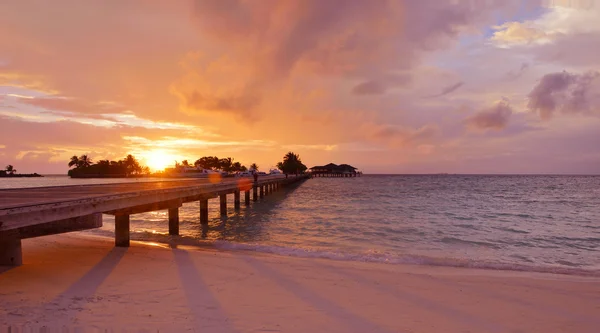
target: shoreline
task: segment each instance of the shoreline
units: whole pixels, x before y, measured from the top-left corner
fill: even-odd
[[[395,256],[391,254],[374,254],[351,252],[332,251],[328,249],[301,248],[297,247],[266,244],[236,242],[228,240],[222,240],[202,239],[183,235],[173,238],[167,232],[131,231],[131,240],[141,244],[149,243],[167,247],[172,246],[187,246],[200,249],[212,249],[217,251],[254,253],[299,258],[333,260],[333,261],[375,263],[389,265],[404,265],[434,267],[444,267],[460,269],[473,269],[495,271],[552,274],[571,276],[591,277],[600,278],[600,269],[552,266],[517,264],[449,257],[437,257],[412,253]],[[93,237],[98,237],[112,241],[114,240],[114,231],[101,226],[101,228],[84,231],[81,235],[89,235]]]
[[[600,307],[600,278],[538,273],[514,272],[416,265],[393,265],[292,257],[243,251],[227,251],[135,243],[129,248],[115,248],[112,242],[100,236],[74,233],[23,240],[24,266],[0,270],[0,327],[23,327],[120,329],[162,331],[229,332],[281,331],[286,332],[324,331],[333,332],[394,332],[403,331],[426,332],[455,332],[472,331],[501,332],[519,330],[530,332],[595,332],[600,322],[597,312]]]

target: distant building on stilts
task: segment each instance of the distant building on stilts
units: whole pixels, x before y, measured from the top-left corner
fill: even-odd
[[[315,166],[310,168],[310,172],[313,177],[354,177],[359,176],[363,173],[359,171],[354,167],[350,165],[346,164],[337,165],[332,163],[330,163],[324,166]]]

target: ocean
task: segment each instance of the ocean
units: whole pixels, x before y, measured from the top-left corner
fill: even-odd
[[[600,176],[460,175],[364,175],[356,178],[313,178],[293,187],[276,192],[236,212],[233,208],[233,196],[229,196],[228,215],[221,218],[217,199],[209,200],[209,231],[203,239],[199,222],[199,203],[187,203],[180,210],[180,237],[168,236],[167,211],[131,215],[132,240],[162,243],[206,246],[227,250],[246,250],[294,256],[326,258],[344,260],[512,270],[600,276]],[[38,178],[0,179],[0,188],[81,184],[132,181],[119,179],[70,179],[64,176]],[[105,214],[103,227],[88,232],[113,238],[114,218]],[[142,179],[149,182],[157,179]]]

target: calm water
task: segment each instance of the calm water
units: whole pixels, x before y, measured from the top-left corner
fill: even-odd
[[[350,260],[491,268],[600,275],[600,176],[473,176],[453,175],[393,176],[365,176],[358,178],[317,178],[309,180],[294,188],[278,192],[238,212],[231,208],[226,218],[219,217],[218,200],[209,200],[210,228],[206,238],[201,239],[198,202],[184,205],[180,212],[180,237],[168,237],[166,210],[132,216],[133,239],[160,242],[199,243],[226,249],[240,249],[310,257],[322,257]],[[21,179],[23,183],[46,185],[50,182],[54,185],[90,182],[115,182],[115,180],[73,180],[61,178]],[[105,226],[94,233],[112,236],[115,221],[109,216],[104,216]],[[0,179],[0,188],[12,186]]]

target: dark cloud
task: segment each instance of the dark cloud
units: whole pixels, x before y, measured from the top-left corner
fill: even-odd
[[[584,113],[597,112],[600,107],[600,73],[596,72],[589,72],[582,74],[573,74],[563,71],[564,72],[545,74],[528,95],[528,108],[532,111],[538,113],[542,119],[547,119],[551,118],[553,114],[559,111],[563,113]]]
[[[252,110],[260,104],[260,97],[244,92],[236,94],[231,94],[222,96],[218,96],[202,93],[194,89],[192,92],[188,94],[184,93],[180,95],[184,103],[187,110],[196,110],[204,112],[213,112],[230,113],[240,117],[246,120],[255,120],[255,114]]]
[[[470,128],[478,130],[486,130],[490,129],[495,130],[502,130],[506,127],[513,112],[511,107],[506,100],[498,101],[494,106],[483,110],[465,119],[466,125]]]
[[[378,95],[383,94],[390,88],[396,87],[403,86],[410,82],[411,76],[407,74],[389,74],[381,77],[381,78],[374,80],[369,80],[361,83],[353,87],[351,93],[355,95]]]
[[[359,95],[376,95],[385,93],[386,89],[386,87],[382,84],[376,81],[366,81],[355,86],[352,90],[352,94]]]
[[[401,146],[410,143],[417,143],[427,141],[433,138],[439,133],[439,129],[436,125],[430,124],[414,129],[392,124],[367,124],[361,127],[361,133],[364,133],[368,139],[378,142],[383,142],[393,146]]]
[[[427,96],[427,97],[431,98],[440,97],[451,93],[455,91],[465,84],[461,81],[446,87],[441,91],[441,93],[435,95]]]
[[[507,80],[515,80],[522,76],[529,68],[530,67],[528,63],[522,63],[522,64],[519,70],[515,72],[516,71],[509,71],[505,76]]]

